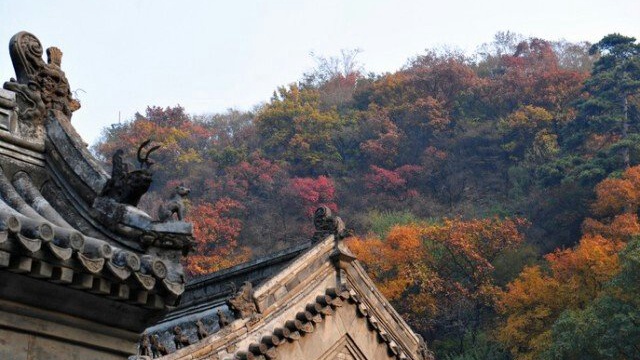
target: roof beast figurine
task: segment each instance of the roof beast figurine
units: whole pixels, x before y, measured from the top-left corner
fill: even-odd
[[[107,182],[100,195],[101,196],[110,198],[119,203],[127,204],[133,206],[137,206],[141,198],[148,190],[152,182],[153,173],[149,170],[153,162],[148,158],[151,153],[160,148],[160,145],[152,146],[143,157],[142,152],[151,142],[150,138],[141,144],[137,151],[137,159],[139,163],[139,169],[129,171],[130,165],[123,158],[124,151],[120,149],[115,152],[112,159],[112,173],[111,177]]]

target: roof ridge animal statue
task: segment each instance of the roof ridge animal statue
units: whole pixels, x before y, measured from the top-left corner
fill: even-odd
[[[149,149],[143,157],[142,152],[150,143],[152,139],[148,139],[139,146],[137,152],[137,159],[139,163],[139,169],[131,170],[131,165],[123,159],[124,151],[119,148],[114,154],[112,160],[112,172],[111,177],[106,183],[100,195],[114,200],[118,203],[127,204],[133,206],[137,206],[141,198],[148,190],[151,185],[153,173],[149,170],[153,162],[148,158],[151,153],[159,149],[160,145],[154,146]]]
[[[186,217],[186,210],[185,203],[184,199],[188,196],[191,190],[182,184],[177,186],[176,186],[168,200],[164,203],[160,204],[158,208],[158,216],[159,220],[163,222],[171,220],[173,214],[176,214],[178,220],[181,221]]]
[[[176,349],[179,349],[183,347],[191,345],[188,336],[184,335],[181,328],[179,326],[175,326],[173,331],[174,333],[174,341]]]

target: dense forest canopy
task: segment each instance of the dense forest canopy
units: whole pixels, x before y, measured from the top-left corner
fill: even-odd
[[[634,38],[612,33],[595,44],[546,41],[503,32],[472,55],[449,51],[428,51],[409,60],[398,72],[368,75],[357,61],[358,50],[344,51],[336,58],[315,57],[319,66],[296,83],[276,89],[271,100],[247,112],[234,110],[212,115],[190,115],[183,107],[149,107],[130,121],[108,127],[92,150],[106,163],[118,147],[133,152],[142,141],[151,137],[164,146],[154,154],[156,173],[152,190],[143,200],[143,206],[153,214],[162,198],[181,182],[191,188],[189,219],[195,224],[197,248],[186,264],[192,275],[208,273],[296,243],[311,234],[311,213],[321,203],[339,212],[357,235],[347,241],[386,295],[416,330],[426,338],[440,359],[640,359],[640,220],[640,46]]]

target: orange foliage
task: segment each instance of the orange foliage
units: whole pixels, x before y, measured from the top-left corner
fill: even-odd
[[[525,268],[518,278],[509,284],[507,290],[499,295],[498,308],[500,313],[506,317],[506,321],[497,331],[497,339],[518,359],[537,359],[551,342],[551,327],[563,311],[583,307],[600,293],[604,284],[618,272],[619,266],[617,252],[622,248],[621,243],[610,241],[598,235],[594,236],[587,235],[583,237],[579,245],[575,249],[560,250],[544,256],[551,271],[545,272],[538,266]]]
[[[546,274],[538,267],[525,269],[508,287],[499,297],[500,311],[507,319],[498,332],[498,339],[509,349],[516,359],[536,359],[551,342],[551,326],[564,310],[582,308],[599,295],[605,283],[612,279],[619,271],[618,253],[630,239],[640,234],[640,224],[637,213],[640,203],[640,165],[626,170],[620,179],[606,179],[596,186],[596,200],[592,205],[593,212],[602,217],[602,220],[586,219],[583,223],[583,236],[579,244],[572,249],[558,250],[544,257],[549,270]]]
[[[622,242],[626,242],[630,241],[632,237],[640,234],[640,223],[637,215],[635,214],[625,213],[614,217],[609,223],[602,222],[594,219],[588,218],[583,222],[582,230],[585,235],[600,235],[613,241]]]
[[[502,314],[508,314],[506,321],[498,330],[497,339],[519,359],[534,359],[535,355],[543,351],[550,342],[551,330],[551,325],[564,309],[566,302],[570,300],[571,294],[563,291],[562,284],[555,278],[545,275],[538,266],[525,268],[516,280],[509,284],[507,292],[500,297],[498,309]]]
[[[449,314],[455,311],[460,312],[461,307],[469,306],[468,310],[472,311],[492,305],[496,290],[492,277],[493,267],[491,263],[497,255],[523,241],[523,236],[518,229],[527,224],[523,219],[502,219],[495,218],[474,220],[446,219],[440,223],[430,224],[412,224],[393,227],[386,238],[353,238],[348,241],[348,245],[358,258],[366,264],[368,271],[385,296],[392,300],[406,299],[398,305],[400,309],[414,325],[423,330],[429,329],[428,319],[441,315]]]
[[[594,297],[600,289],[602,284],[612,278],[618,272],[618,264],[617,253],[623,248],[622,243],[608,240],[598,235],[584,235],[579,245],[573,249],[559,250],[545,256],[554,277],[563,283],[574,295],[574,299],[583,301]]]
[[[640,166],[635,166],[626,170],[620,179],[611,178],[604,180],[596,186],[596,191],[597,199],[592,206],[594,213],[599,216],[609,216],[625,212],[630,213],[637,212],[640,205]]]

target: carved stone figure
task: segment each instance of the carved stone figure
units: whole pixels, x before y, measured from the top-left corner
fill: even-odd
[[[221,310],[221,309],[218,309],[217,312],[218,318],[218,322],[220,329],[222,329],[230,324],[231,321],[230,320],[226,314],[226,313]]]
[[[5,82],[4,87],[5,89],[13,91],[18,95],[17,99],[19,103],[18,109],[19,117],[21,120],[29,122],[29,123],[38,125],[42,124],[46,111],[46,107],[40,95],[40,86],[34,81],[30,81],[26,84],[18,83],[13,77],[9,82]]]
[[[10,41],[10,53],[15,71],[17,75],[17,80],[13,79],[3,85],[5,89],[18,93],[18,103],[20,120],[26,122],[37,125],[42,124],[47,110],[60,110],[69,120],[74,112],[80,108],[80,103],[72,97],[69,84],[65,74],[61,69],[62,52],[59,48],[51,47],[46,50],[47,58],[47,64],[42,60],[43,49],[39,40],[33,35],[27,32],[18,32]]]
[[[141,337],[139,348],[139,355],[146,356],[152,356],[151,345],[150,341],[149,336],[147,333],[143,333]]]
[[[164,203],[159,206],[158,211],[158,217],[160,221],[164,222],[169,220],[172,218],[173,214],[177,214],[177,219],[181,221],[185,219],[186,213],[186,209],[184,203],[184,198],[189,194],[191,190],[183,185],[178,185],[174,190],[170,198]]]
[[[150,338],[152,357],[155,358],[169,354],[168,353],[168,351],[165,346],[161,343],[159,341],[158,335],[154,334]]]
[[[312,241],[319,241],[329,235],[334,235],[338,239],[345,238],[348,234],[344,222],[340,217],[331,215],[333,214],[329,207],[323,205],[316,209],[313,220],[316,231],[313,236]]]
[[[161,146],[152,146],[143,157],[140,153],[150,144],[151,140],[147,140],[139,146],[137,153],[137,158],[140,165],[139,169],[134,170],[130,170],[131,165],[123,159],[124,151],[120,149],[115,152],[112,159],[113,164],[111,177],[104,186],[100,196],[110,198],[119,203],[135,206],[139,203],[140,199],[148,190],[152,182],[152,173],[149,169],[153,162],[149,160],[149,155]]]
[[[242,319],[254,316],[257,312],[257,308],[254,301],[253,296],[253,288],[251,282],[243,282],[243,284],[238,291],[235,291],[235,284],[231,284],[234,291],[232,291],[236,294],[227,300],[227,304],[237,317],[242,318]]]
[[[196,324],[197,330],[197,336],[199,340],[201,340],[205,338],[209,335],[207,330],[206,329],[204,324],[201,320],[197,320],[195,324]]]
[[[190,342],[187,336],[183,334],[182,330],[179,326],[175,326],[173,330],[174,334],[174,341],[176,349],[179,349],[183,347],[191,345],[190,344]]]

